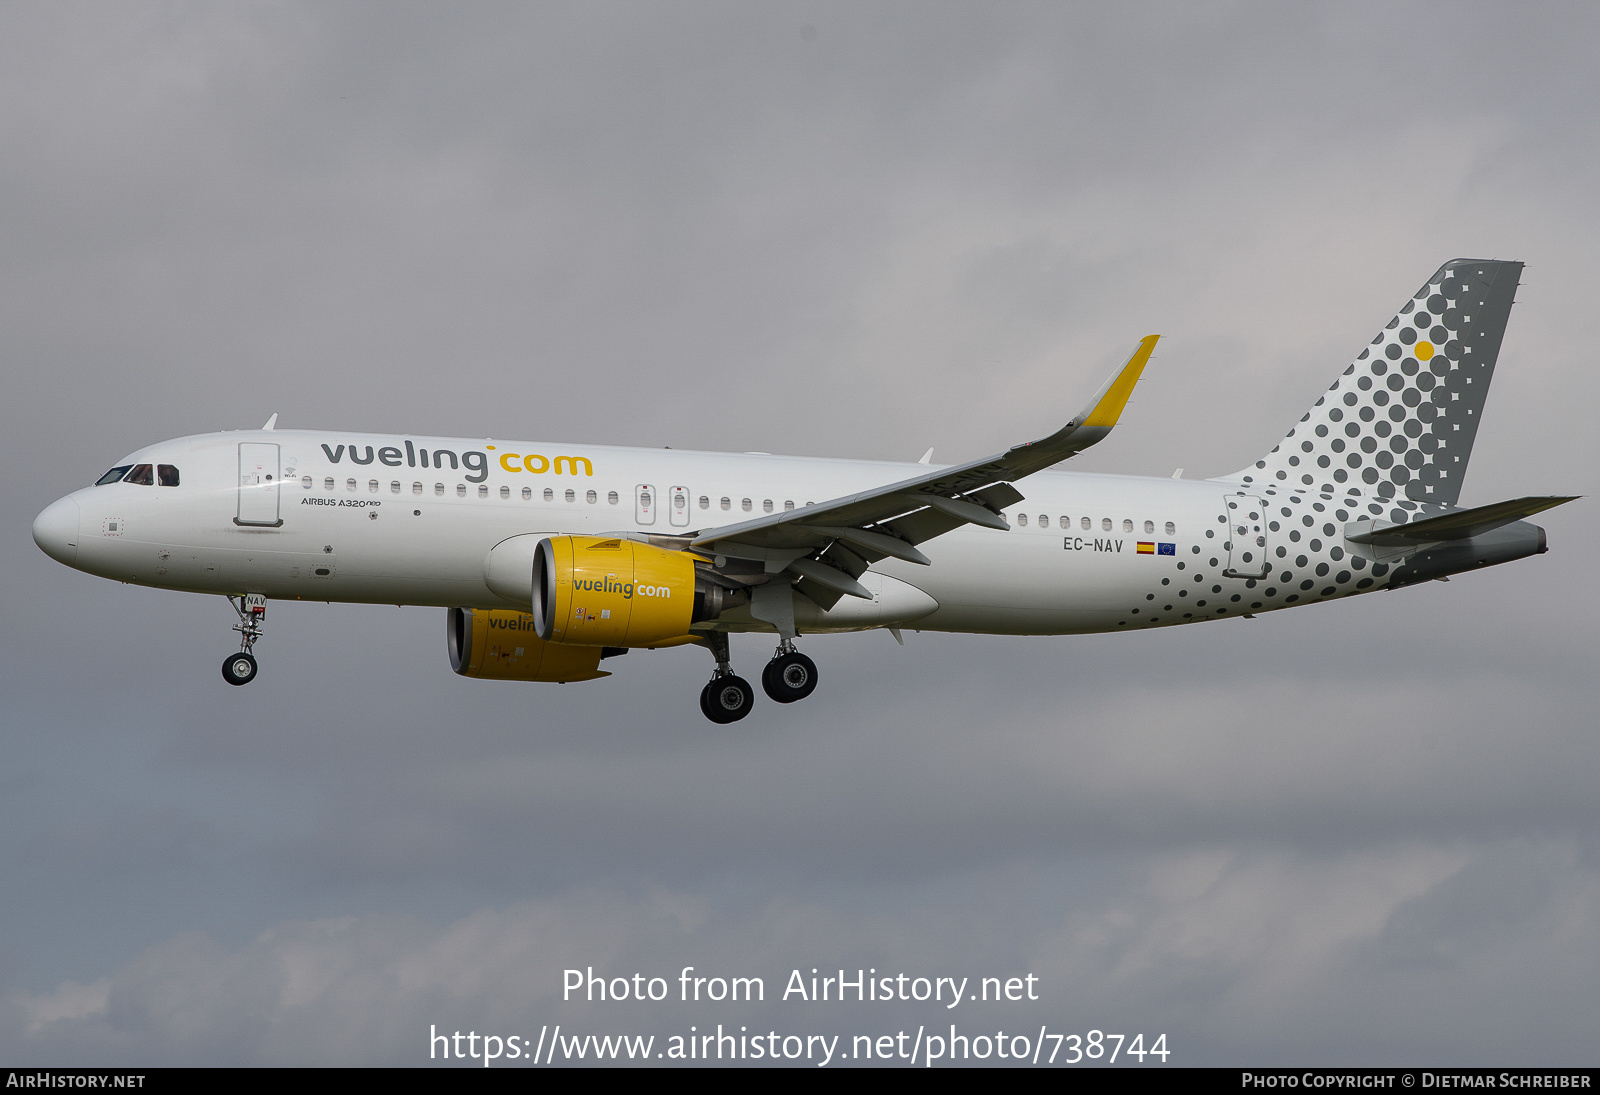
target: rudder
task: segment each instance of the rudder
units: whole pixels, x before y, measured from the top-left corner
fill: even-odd
[[[1228,477],[1252,486],[1286,485],[1289,489],[1405,498],[1431,505],[1454,505],[1458,499],[1523,265],[1511,261],[1459,259],[1446,263],[1419,289],[1279,444],[1254,466]]]

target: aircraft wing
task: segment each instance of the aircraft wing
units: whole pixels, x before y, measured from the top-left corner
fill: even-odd
[[[1101,441],[1116,424],[1160,336],[1144,337],[1126,364],[1101,387],[1082,412],[1049,437],[1016,446],[1002,453],[800,509],[700,532],[689,546],[701,553],[762,562],[765,574],[798,574],[802,591],[827,609],[844,593],[870,600],[872,595],[855,580],[874,562],[893,557],[925,565],[930,561],[914,546],[968,523],[1005,531],[1009,527],[998,511],[1024,498],[1010,482],[1054,465]]]

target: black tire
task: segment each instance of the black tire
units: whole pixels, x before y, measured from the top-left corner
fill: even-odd
[[[222,670],[224,678],[230,685],[241,686],[253,680],[257,674],[258,668],[257,662],[251,653],[239,652],[229,656],[223,663]]]
[[[762,678],[763,687],[768,696],[778,703],[791,703],[809,696],[816,688],[818,681],[816,664],[804,654],[795,652],[772,659],[763,671]]]
[[[737,721],[747,716],[754,707],[754,692],[748,682],[737,676],[725,676],[714,679],[706,685],[701,694],[701,710],[714,723],[725,724]]]

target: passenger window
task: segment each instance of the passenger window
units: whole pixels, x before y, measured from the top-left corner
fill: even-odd
[[[1049,528],[1049,519],[1047,515],[1040,514],[1038,518],[1038,524],[1040,528]]]
[[[105,485],[117,482],[123,479],[132,466],[130,465],[123,465],[111,469],[107,472],[97,481],[95,485]]]
[[[368,487],[369,492],[377,492],[379,488],[379,482],[376,480],[369,480]]]
[[[1081,529],[1088,532],[1092,527],[1091,518],[1086,516],[1081,519]]]
[[[140,464],[133,467],[124,481],[131,484],[140,485],[154,485],[154,480],[152,464]]]
[[[392,494],[399,494],[401,491],[401,483],[398,481],[391,481],[390,488]]]
[[[502,485],[499,489],[499,493],[502,500],[508,500],[510,497],[510,489],[508,485]]]
[[[303,489],[309,490],[313,488],[313,479],[309,476],[304,476],[302,479],[302,483]]]
[[[721,509],[725,511],[731,509],[731,500],[727,497],[721,497],[720,504]]]
[[[483,498],[487,498],[489,493],[487,484],[480,484],[478,487],[478,497]]]
[[[770,498],[763,501],[763,511],[769,513],[773,511],[773,502]]]
[[[686,508],[687,504],[687,496],[676,492],[673,496],[673,504],[675,509],[682,510]]]
[[[700,496],[699,501],[699,507],[703,510],[708,509],[710,505],[710,501],[708,496]]]
[[[521,496],[525,501],[531,501],[532,497],[532,487],[522,487]]]
[[[160,464],[157,468],[157,481],[159,486],[175,487],[179,486],[179,471],[174,465]],[[307,477],[304,484],[309,488],[311,480]]]
[[[593,490],[586,491],[586,500],[588,504],[595,504],[598,500],[597,492]]]
[[[1059,518],[1059,524],[1060,528],[1065,530],[1071,528],[1071,521],[1070,517],[1064,515]]]
[[[548,502],[552,502],[554,499],[554,492],[552,488],[545,488],[543,491],[543,501]]]
[[[1124,519],[1122,523],[1122,531],[1125,533],[1130,533],[1134,531],[1134,525],[1132,519]]]
[[[569,489],[565,491],[564,495],[566,503],[573,503],[576,499],[575,490]]]
[[[1165,534],[1169,536],[1174,536],[1176,533],[1176,528],[1174,522],[1169,521],[1165,523]]]
[[[435,496],[443,496],[445,493],[445,487],[443,483],[436,482],[434,486],[434,492]]]
[[[1108,518],[1104,518],[1102,521],[1102,530],[1108,532],[1112,531],[1113,527],[1112,519]]]
[[[331,477],[329,477],[324,479],[324,489],[331,492],[335,487],[335,480]]]
[[[1028,525],[1028,515],[1025,513],[1019,513],[1016,518],[1018,526],[1025,527]]]
[[[785,500],[784,505],[784,511],[792,511],[795,507],[793,500]]]
[[[751,511],[753,507],[752,501],[749,497],[741,499],[741,508],[745,511]]]
[[[456,490],[457,497],[466,497],[467,491],[467,486],[463,483],[458,483]]]
[[[346,486],[347,491],[354,492],[357,488],[357,481],[353,478],[347,479]]]
[[[608,493],[607,498],[608,504],[615,505],[619,504],[619,497],[618,492],[612,491]]]
[[[422,495],[424,491],[423,483],[419,482],[414,482],[412,485],[412,493],[415,495]]]
[[[1144,530],[1145,534],[1154,534],[1155,529],[1155,525],[1153,521],[1147,520],[1144,523]]]

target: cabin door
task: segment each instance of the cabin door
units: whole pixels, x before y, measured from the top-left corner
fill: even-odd
[[[272,443],[240,443],[238,447],[238,461],[237,514],[234,520],[236,525],[259,527],[280,527],[283,523],[280,513],[280,490],[281,484],[280,445]]]
[[[1231,577],[1252,578],[1264,577],[1269,569],[1265,503],[1260,498],[1241,494],[1225,496],[1226,509],[1225,513],[1228,520],[1227,544],[1229,553],[1229,565],[1224,574]]]

